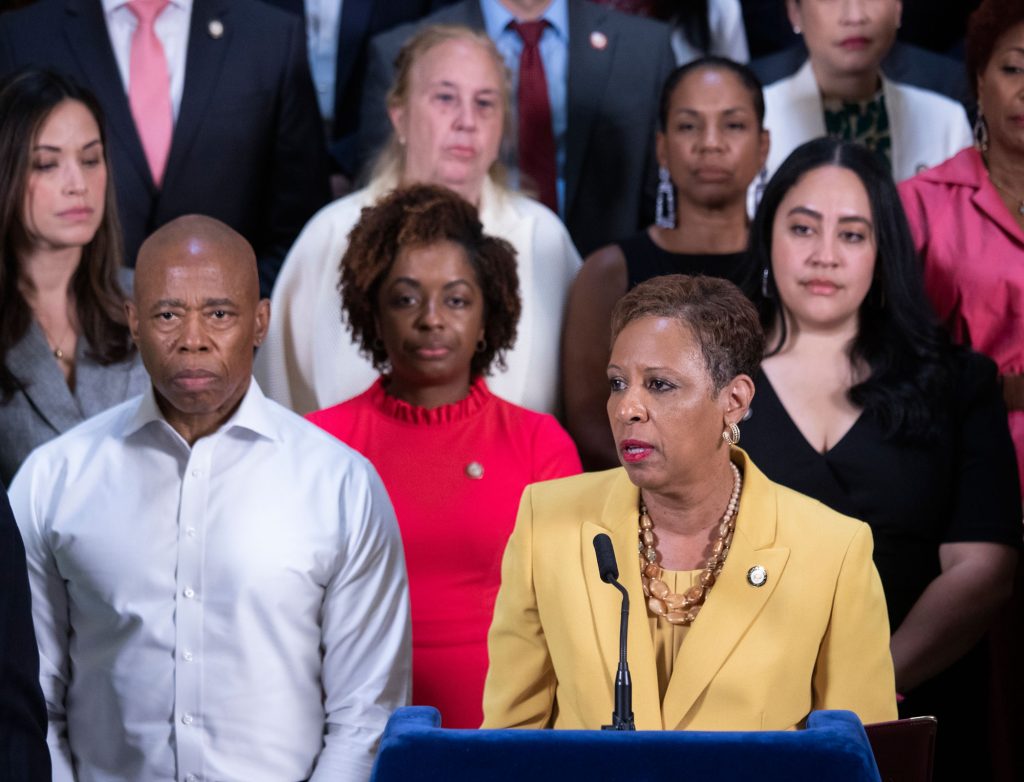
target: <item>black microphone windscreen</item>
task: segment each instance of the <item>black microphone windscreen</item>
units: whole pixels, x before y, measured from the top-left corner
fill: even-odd
[[[615,554],[610,537],[606,534],[601,533],[595,536],[593,540],[600,576],[603,581],[609,582],[618,578],[618,572]]]

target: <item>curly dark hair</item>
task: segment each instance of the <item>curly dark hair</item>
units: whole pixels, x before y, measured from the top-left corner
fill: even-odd
[[[739,374],[754,376],[760,364],[765,342],[757,311],[740,289],[729,281],[713,277],[674,274],[656,277],[639,284],[618,301],[612,313],[611,336],[612,342],[629,323],[644,317],[662,317],[675,319],[691,330],[700,346],[707,370],[716,394]]]
[[[998,41],[1004,33],[1024,20],[1024,0],[985,0],[969,17],[966,41],[965,64],[971,88],[977,98],[977,78],[986,69]]]
[[[408,248],[449,241],[461,246],[475,273],[484,297],[484,349],[475,353],[471,363],[471,376],[488,375],[493,367],[505,369],[505,354],[514,345],[521,308],[515,249],[505,240],[485,235],[475,207],[451,190],[437,185],[418,184],[395,190],[372,206],[363,209],[359,221],[348,236],[348,248],[341,260],[338,288],[342,301],[342,314],[361,350],[379,371],[386,371],[388,357],[378,333],[379,290],[401,251]]]

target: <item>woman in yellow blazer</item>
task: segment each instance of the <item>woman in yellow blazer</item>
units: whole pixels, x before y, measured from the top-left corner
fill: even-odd
[[[503,560],[502,583],[489,636],[490,665],[484,695],[484,727],[542,727],[594,729],[609,721],[614,702],[613,679],[618,657],[620,593],[600,579],[592,541],[602,532],[612,539],[621,580],[631,597],[628,643],[636,729],[767,730],[798,728],[815,709],[851,709],[866,723],[897,718],[885,599],[871,557],[872,541],[869,527],[768,480],[737,445],[739,424],[749,405],[764,340],[753,307],[730,282],[673,275],[642,283],[621,300],[613,316],[609,416],[624,468],[528,486]]]

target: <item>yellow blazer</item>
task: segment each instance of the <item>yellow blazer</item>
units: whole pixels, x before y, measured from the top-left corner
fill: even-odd
[[[721,574],[682,644],[664,700],[660,704],[654,650],[638,566],[638,491],[622,468],[528,486],[502,563],[502,582],[488,639],[490,662],[484,693],[484,727],[596,729],[610,721],[613,705],[613,676],[618,663],[620,592],[600,580],[592,540],[603,532],[613,540],[621,582],[630,594],[628,649],[637,729],[772,730],[800,727],[812,709],[850,709],[866,723],[896,719],[895,690],[885,599],[871,556],[873,540],[868,526],[768,480],[738,447],[731,456],[745,475],[732,547]],[[761,588],[749,584],[746,573],[757,564],[767,570],[767,580]]]

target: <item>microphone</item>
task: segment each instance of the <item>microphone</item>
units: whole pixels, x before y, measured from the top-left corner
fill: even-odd
[[[614,586],[622,594],[622,602],[620,626],[620,655],[615,681],[615,701],[611,724],[602,726],[602,730],[635,731],[635,727],[632,706],[632,685],[627,660],[627,635],[629,611],[629,597],[627,591],[618,581],[618,570],[614,551],[611,540],[608,535],[603,533],[595,536],[593,540],[600,577],[605,582]]]

